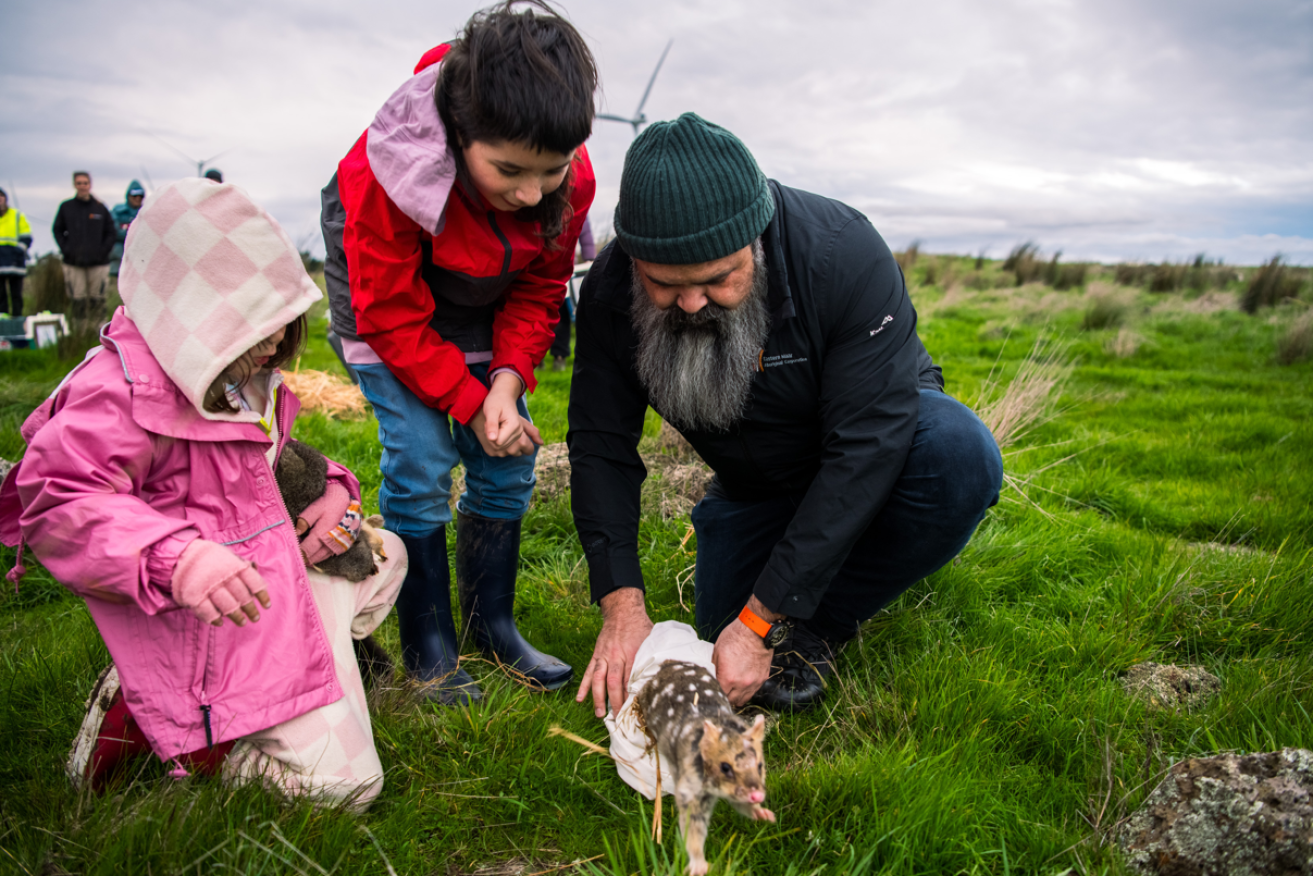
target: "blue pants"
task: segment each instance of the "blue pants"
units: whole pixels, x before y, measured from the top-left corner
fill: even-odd
[[[969,408],[941,392],[922,390],[917,428],[911,450],[888,501],[850,551],[807,626],[832,642],[852,638],[860,625],[918,581],[950,562],[964,547],[990,507],[998,502],[1003,472],[1001,455],[990,431]],[[692,510],[692,521],[698,535],[695,580],[695,621],[702,639],[711,640],[740,613],[773,549],[783,537],[802,497],[788,495],[757,502],[738,502],[710,493]]]
[[[536,454],[520,457],[488,457],[473,431],[425,404],[383,364],[354,365],[363,394],[373,407],[379,425],[382,483],[378,498],[387,529],[409,537],[425,537],[450,521],[451,472],[458,461],[465,465],[465,491],[456,503],[459,511],[497,520],[514,520],[525,516],[535,483],[534,464]],[[470,372],[487,385],[487,364],[470,365]],[[520,415],[529,418],[523,397],[517,402]]]

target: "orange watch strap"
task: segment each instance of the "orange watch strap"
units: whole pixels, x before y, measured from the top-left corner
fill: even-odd
[[[739,620],[760,637],[764,639],[768,634],[772,626],[772,624],[759,617],[745,605],[739,616]]]

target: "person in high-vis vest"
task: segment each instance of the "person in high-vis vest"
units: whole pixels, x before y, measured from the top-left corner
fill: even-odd
[[[30,225],[25,215],[18,210],[8,206],[7,193],[0,188],[0,311],[15,317],[23,316],[22,286],[26,272],[27,255],[33,241]]]

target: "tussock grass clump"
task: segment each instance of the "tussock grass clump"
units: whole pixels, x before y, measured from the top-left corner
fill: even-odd
[[[67,302],[62,260],[57,253],[50,253],[40,257],[29,269],[24,285],[24,295],[26,302],[26,308],[29,313],[39,313],[47,310],[56,313],[66,312]]]
[[[1003,272],[1011,272],[1015,277],[1017,287],[1040,279],[1045,266],[1043,261],[1039,257],[1039,246],[1031,240],[1013,247],[1002,266]]]
[[[1308,359],[1313,352],[1313,310],[1306,310],[1286,326],[1278,336],[1276,359],[1282,365],[1289,365]]]
[[[909,271],[916,263],[918,259],[920,247],[920,241],[913,241],[906,249],[900,252],[895,252],[894,255],[896,260],[905,273]]]
[[[1149,291],[1155,293],[1165,293],[1178,291],[1183,285],[1187,272],[1187,266],[1164,261],[1154,267],[1149,277]]]
[[[1081,324],[1082,329],[1091,330],[1114,328],[1122,325],[1130,315],[1134,302],[1134,291],[1100,283],[1092,283],[1085,295],[1086,304]]]
[[[1209,260],[1203,252],[1196,256],[1186,273],[1185,282],[1185,287],[1197,293],[1201,293],[1209,289],[1218,289],[1223,288],[1238,276],[1235,270],[1226,266],[1221,259]]]
[[[1123,326],[1116,335],[1106,343],[1105,348],[1110,355],[1120,359],[1132,357],[1137,353],[1143,341],[1142,335],[1128,327]]]
[[[1172,293],[1187,289],[1200,293],[1210,289],[1220,289],[1236,278],[1236,271],[1225,266],[1221,260],[1210,260],[1201,252],[1190,262],[1177,263],[1169,261],[1158,263],[1120,263],[1113,268],[1115,282],[1119,285],[1137,287],[1148,287],[1149,291],[1156,293]]]
[[[1085,284],[1089,268],[1086,263],[1076,263],[1060,264],[1056,263],[1059,256],[1055,255],[1051,263],[1049,281],[1054,288],[1061,291],[1079,287]]]
[[[1137,287],[1145,284],[1154,270],[1154,266],[1138,263],[1119,263],[1114,268],[1114,281],[1117,285]]]
[[[1305,284],[1308,271],[1293,268],[1285,264],[1281,255],[1277,254],[1259,268],[1249,279],[1241,299],[1241,308],[1247,313],[1253,314],[1262,306],[1272,306],[1283,300],[1297,297]]]
[[[1085,283],[1089,268],[1085,263],[1060,264],[1061,251],[1054,253],[1048,261],[1041,258],[1038,245],[1031,240],[1014,247],[1001,267],[1003,271],[1012,273],[1018,286],[1034,282],[1043,282],[1061,291],[1081,286]]]
[[[1005,450],[1018,442],[1036,428],[1052,419],[1057,414],[1057,401],[1071,376],[1074,366],[1066,360],[1066,346],[1040,337],[1013,377],[1004,387],[992,373],[980,391],[980,399],[975,406],[977,414],[993,434],[1000,449]]]

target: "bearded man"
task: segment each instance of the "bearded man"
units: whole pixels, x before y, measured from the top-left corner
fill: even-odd
[[[968,408],[944,394],[942,374],[921,343],[902,274],[885,243],[862,213],[835,201],[765,180],[748,149],[731,133],[691,114],[648,127],[627,152],[614,224],[616,239],[597,259],[582,287],[576,324],[577,346],[569,411],[573,514],[589,566],[591,594],[603,612],[604,623],[576,699],[592,696],[597,716],[622,704],[635,654],[650,630],[637,545],[640,490],[646,471],[636,450],[648,405],[679,430],[716,474],[691,516],[696,532],[695,619],[700,636],[714,641],[717,678],[735,706],[751,702],[776,710],[804,710],[821,700],[836,655],[863,623],[914,583],[946,564],[962,549],[999,495],[1002,460],[992,434]]]

